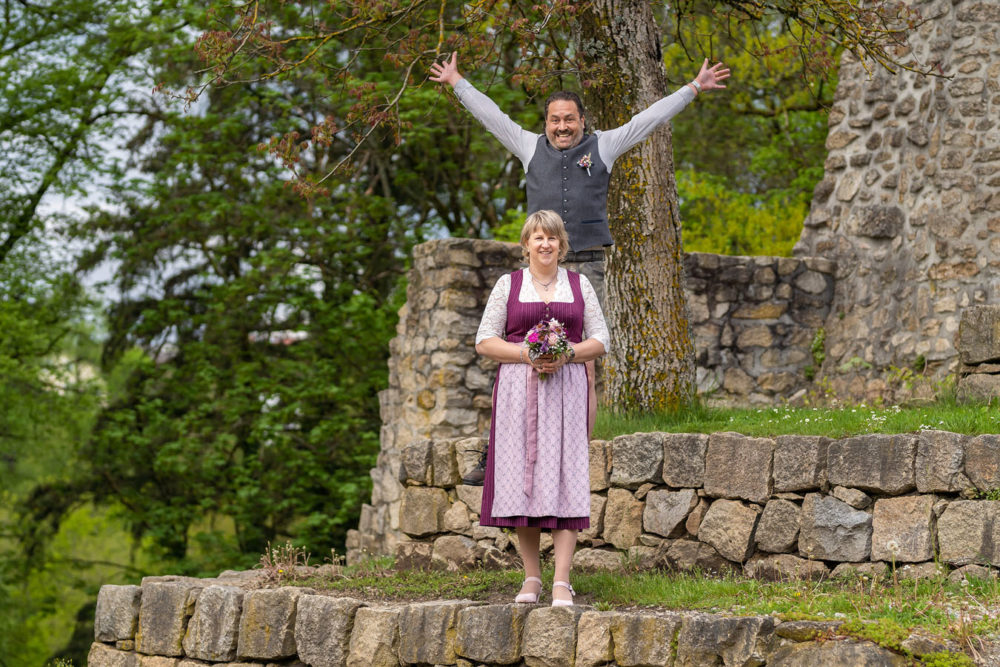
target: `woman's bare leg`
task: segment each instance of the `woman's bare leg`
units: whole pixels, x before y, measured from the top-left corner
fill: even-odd
[[[561,529],[552,531],[553,536],[555,559],[555,568],[554,581],[570,582],[570,571],[577,538],[578,530]],[[562,587],[553,587],[553,599],[573,600],[569,590]]]
[[[536,527],[517,527],[516,532],[518,539],[520,552],[525,572],[525,577],[541,577],[540,562],[540,537],[541,529]],[[525,582],[520,591],[521,594],[538,594],[541,590],[541,585],[534,582]]]

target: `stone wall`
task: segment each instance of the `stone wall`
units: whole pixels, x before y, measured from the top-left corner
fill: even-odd
[[[377,466],[371,472],[374,485],[372,502],[363,509],[360,532],[348,546],[351,554],[367,552],[393,553],[400,534],[399,514],[402,486],[399,481],[402,450],[411,443],[428,439],[437,441],[485,434],[489,427],[492,385],[496,364],[475,354],[475,336],[488,293],[500,275],[520,267],[521,255],[518,245],[470,239],[448,239],[424,243],[415,248],[406,301],[399,315],[398,336],[390,342],[389,388],[380,394],[382,418],[381,448]],[[739,257],[692,253],[685,256],[688,302],[697,357],[697,378],[700,392],[711,400],[766,403],[804,393],[814,360],[809,347],[830,310],[835,266],[827,260],[811,258]],[[459,453],[463,466],[474,465],[479,450]]]
[[[829,120],[825,177],[819,184],[795,255],[827,257],[838,264],[835,303],[826,325],[828,352],[824,369],[836,395],[871,399],[887,395],[884,373],[893,366],[903,369],[928,362],[936,378],[959,370],[955,344],[961,310],[975,305],[1000,303],[1000,92],[1000,3],[968,0],[909,0],[928,20],[909,40],[911,50],[898,53],[919,63],[934,64],[945,77],[930,77],[903,71],[894,75],[845,55]]]
[[[252,578],[222,575],[219,579],[146,578],[140,586],[103,586],[98,596],[94,641],[88,658],[89,667],[195,667],[209,664],[237,666],[394,667],[401,665],[452,665],[517,664],[577,667],[660,665],[707,666],[720,665],[821,665],[832,667],[911,664],[904,656],[839,634],[841,622],[782,621],[774,616],[732,617],[712,614],[657,611],[598,611],[582,606],[557,608],[522,604],[487,605],[463,599],[397,604],[370,604],[358,599],[318,594],[313,589],[296,587],[263,588]],[[958,647],[913,634],[901,646],[916,656],[941,652],[960,652]],[[980,647],[980,655],[992,661],[993,647]]]
[[[736,433],[694,434],[641,433],[590,443],[591,528],[580,533],[574,565],[581,568],[619,570],[627,559],[640,567],[740,571],[750,576],[823,578],[858,570],[884,569],[888,563],[911,565],[915,572],[936,572],[936,562],[953,567],[1000,566],[1000,501],[983,499],[1000,488],[1000,435],[965,436],[941,431],[922,431],[916,434],[858,436],[839,440],[816,436],[747,437]],[[402,450],[399,478],[402,484],[399,523],[403,536],[396,546],[397,567],[458,569],[480,565],[512,565],[516,556],[516,534],[477,524],[482,488],[461,485],[459,477],[485,443],[479,438],[414,441]],[[372,522],[362,520],[362,533],[351,533],[354,545],[381,537]],[[544,536],[543,548],[551,547],[551,538]]]

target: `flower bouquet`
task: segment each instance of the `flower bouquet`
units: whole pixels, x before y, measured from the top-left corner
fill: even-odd
[[[550,355],[553,359],[570,354],[570,346],[564,325],[555,319],[543,320],[530,329],[525,340],[529,358],[534,361],[543,356]],[[545,380],[549,374],[539,372],[539,379]]]

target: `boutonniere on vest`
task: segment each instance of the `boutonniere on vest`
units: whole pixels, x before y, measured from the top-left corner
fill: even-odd
[[[590,168],[593,164],[590,152],[582,157],[577,163],[578,166],[587,170],[588,176],[591,176]]]

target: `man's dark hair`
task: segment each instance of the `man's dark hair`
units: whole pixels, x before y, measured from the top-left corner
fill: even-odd
[[[547,119],[549,106],[552,101],[570,101],[575,103],[579,114],[581,117],[585,117],[584,106],[580,96],[571,91],[557,91],[549,96],[545,102],[544,113],[544,118]]]

